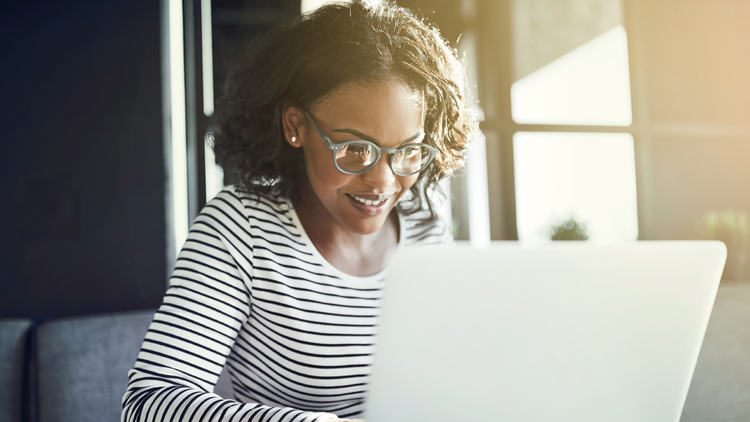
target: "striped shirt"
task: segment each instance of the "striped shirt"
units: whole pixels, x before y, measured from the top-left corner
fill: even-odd
[[[279,197],[251,197],[229,186],[206,205],[194,223],[178,258],[166,295],[151,324],[134,367],[129,373],[129,385],[123,400],[122,421],[322,421],[334,417],[349,418],[361,416],[373,359],[374,343],[384,284],[384,272],[368,277],[355,277],[341,272],[326,261],[310,241],[289,201]],[[400,247],[451,242],[450,232],[442,219],[425,226],[417,226],[415,217],[400,216]],[[220,373],[226,364],[231,375],[236,400],[225,400],[212,393]]]

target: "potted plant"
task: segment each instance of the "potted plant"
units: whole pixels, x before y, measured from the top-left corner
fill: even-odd
[[[561,240],[567,241],[574,240],[588,240],[589,237],[587,233],[586,226],[584,223],[578,222],[572,216],[567,219],[554,224],[548,229],[548,235],[552,241]]]

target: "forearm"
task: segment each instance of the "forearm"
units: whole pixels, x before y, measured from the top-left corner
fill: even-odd
[[[165,420],[186,422],[191,421],[211,422],[217,421],[300,422],[325,421],[338,420],[334,414],[308,412],[286,407],[274,407],[253,403],[240,403],[233,400],[226,400],[214,394],[169,382],[157,381],[147,373],[134,370],[131,374],[131,385],[123,400],[122,422],[152,422]]]

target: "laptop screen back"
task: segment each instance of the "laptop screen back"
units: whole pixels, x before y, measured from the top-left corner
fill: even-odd
[[[707,326],[726,254],[725,246],[718,242],[640,242],[607,246],[578,242],[529,247],[506,241],[478,251],[464,244],[453,248],[401,250],[390,266],[366,413],[367,422],[490,420],[494,421],[678,421]]]

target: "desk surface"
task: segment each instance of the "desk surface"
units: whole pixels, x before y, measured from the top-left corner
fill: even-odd
[[[747,421],[750,414],[750,281],[722,281],[718,293],[681,419],[681,422],[698,422],[711,421],[734,422]]]

